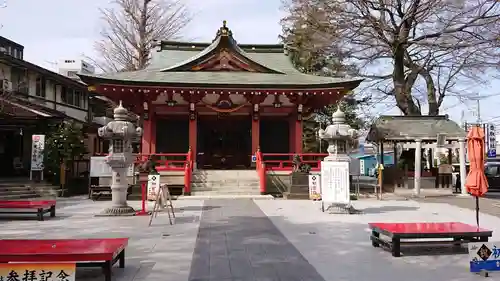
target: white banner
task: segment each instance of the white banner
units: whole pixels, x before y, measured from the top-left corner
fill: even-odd
[[[105,156],[93,156],[90,160],[90,177],[111,177],[112,175],[112,170],[110,166],[105,162]],[[134,175],[134,164],[131,164],[131,165],[127,171],[127,177],[133,177]]]
[[[148,175],[147,195],[147,200],[156,200],[156,197],[158,192],[160,188],[160,175]]]
[[[44,167],[44,157],[45,139],[45,135],[33,135],[32,138],[32,143],[31,164],[31,171],[43,171]]]
[[[327,203],[340,204],[350,204],[350,194],[349,171],[349,162],[323,161],[321,164],[321,193],[322,201]]]
[[[312,200],[320,200],[321,198],[320,179],[320,175],[316,174],[312,175],[309,175],[309,198]]]

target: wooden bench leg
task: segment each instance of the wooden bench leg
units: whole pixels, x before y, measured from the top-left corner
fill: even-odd
[[[123,249],[119,255],[119,268],[124,268],[125,266],[125,248],[124,251]]]
[[[104,262],[102,269],[105,276],[105,281],[111,281],[112,277],[112,261],[108,261]]]
[[[50,217],[55,217],[56,215],[56,206],[54,205],[50,207]]]
[[[372,235],[373,237],[378,239],[380,236],[380,235],[377,231],[373,230],[372,231]],[[378,242],[372,239],[372,246],[374,247],[378,247],[380,246]]]
[[[44,221],[44,217],[43,216],[44,212],[43,208],[38,208],[37,211],[37,217],[39,221]]]
[[[401,251],[400,246],[400,239],[398,238],[392,238],[391,249],[391,250],[393,257],[400,257],[401,253],[399,252]]]

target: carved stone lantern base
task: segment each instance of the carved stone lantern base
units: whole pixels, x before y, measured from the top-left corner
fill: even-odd
[[[108,208],[107,208],[101,213],[95,216],[134,216],[136,213],[136,211],[131,207],[127,205],[128,206],[115,206]]]

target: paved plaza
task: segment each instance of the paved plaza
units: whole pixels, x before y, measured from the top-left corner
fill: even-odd
[[[174,201],[177,215],[175,226],[169,225],[167,214],[161,213],[153,222],[153,226],[148,227],[148,217],[128,217],[114,218],[93,216],[107,206],[110,202],[94,202],[80,198],[60,199],[57,217],[42,222],[24,219],[0,220],[0,235],[3,239],[12,238],[69,238],[102,237],[130,237],[126,255],[126,269],[114,268],[114,281],[144,280],[153,281],[270,280],[360,281],[371,280],[439,281],[443,280],[466,281],[481,278],[468,272],[468,257],[463,254],[449,254],[446,249],[422,253],[408,253],[400,258],[393,258],[388,252],[372,247],[369,238],[368,222],[415,222],[424,221],[435,222],[458,221],[475,224],[474,211],[442,203],[430,203],[410,201],[378,201],[370,199],[353,202],[356,208],[362,210],[364,214],[348,215],[320,213],[318,202],[306,201],[232,199],[183,200]],[[482,213],[480,226],[492,229],[494,233],[493,241],[500,241],[500,218]],[[78,269],[77,281],[104,280],[101,269]],[[138,207],[139,202],[133,202],[133,207]]]

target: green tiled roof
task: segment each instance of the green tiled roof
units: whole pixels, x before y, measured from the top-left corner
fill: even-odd
[[[127,83],[157,85],[197,85],[223,87],[228,86],[241,86],[273,88],[292,88],[296,86],[304,88],[331,88],[340,87],[352,89],[358,86],[362,79],[356,78],[334,78],[303,74],[294,67],[289,56],[285,54],[282,45],[239,45],[230,37],[231,48],[240,55],[268,69],[269,73],[217,71],[178,71],[177,68],[199,59],[215,50],[221,40],[221,36],[217,36],[214,41],[210,44],[179,42],[161,42],[159,51],[153,52],[151,63],[147,69],[136,71],[97,75],[78,74],[87,84],[108,83],[112,84]]]
[[[456,140],[466,137],[466,132],[455,122],[451,120],[445,115],[441,116],[380,116],[372,125],[367,137],[367,141],[377,142],[385,140],[388,141],[413,141],[416,139],[420,139],[430,141],[436,141],[438,134],[446,136],[446,140]]]

